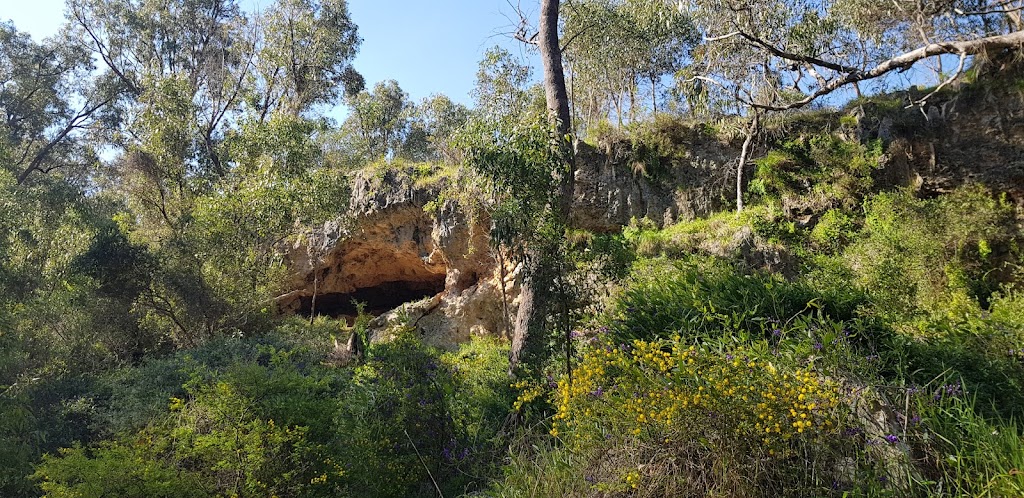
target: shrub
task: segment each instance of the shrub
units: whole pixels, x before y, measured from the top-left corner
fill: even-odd
[[[337,434],[344,439],[339,460],[345,462],[348,473],[345,490],[353,496],[416,496],[435,494],[435,483],[445,495],[456,495],[483,484],[495,469],[495,462],[502,453],[496,438],[511,402],[507,380],[507,351],[493,342],[475,342],[457,352],[443,356],[408,335],[400,335],[395,341],[374,346],[369,352],[367,363],[357,368],[351,386],[338,397],[342,402],[335,420]]]
[[[810,233],[810,240],[815,246],[829,252],[834,252],[846,246],[856,235],[858,231],[857,225],[852,216],[839,209],[830,209],[823,214]]]
[[[555,411],[549,429],[556,442],[518,442],[496,496],[517,496],[533,492],[564,496],[651,496],[820,496],[858,490],[869,494],[888,488],[876,477],[901,470],[884,467],[885,455],[865,444],[864,431],[852,408],[850,379],[873,378],[873,363],[862,355],[852,340],[859,333],[843,322],[808,317],[777,324],[770,337],[743,341],[732,339],[693,341],[681,337],[619,344],[610,337],[592,339],[574,373],[560,377],[550,399]],[[521,403],[536,395],[537,386],[525,386]]]
[[[142,429],[87,446],[75,446],[43,459],[34,476],[42,489],[56,496],[206,496],[217,494],[245,497],[278,495],[336,496],[344,469],[331,460],[330,438],[326,436],[333,404],[323,394],[330,384],[323,377],[303,374],[294,366],[290,353],[267,348],[269,365],[235,364],[213,381],[207,380],[201,367],[186,385],[186,396],[165,399],[165,412]]]
[[[769,320],[784,321],[819,308],[838,319],[849,318],[853,314],[852,302],[824,301],[806,284],[789,282],[777,275],[758,272],[744,274],[728,263],[709,258],[701,259],[694,258],[688,261],[649,261],[639,265],[625,290],[620,293],[613,308],[614,320],[610,326],[616,341],[628,344],[636,339],[649,340],[681,335],[688,338],[727,335],[758,337],[770,333]]]
[[[868,194],[873,184],[871,173],[878,165],[882,152],[882,143],[876,140],[865,144],[844,139],[832,134],[817,134],[804,136],[781,143],[756,162],[757,168],[751,186],[751,191],[768,199],[782,200],[784,206],[821,213],[831,208],[853,209]]]
[[[1012,420],[984,418],[975,407],[976,399],[958,390],[958,383],[947,384],[948,378],[939,378],[914,398],[916,413],[910,417],[917,436],[912,443],[926,456],[924,460],[934,466],[938,482],[932,486],[934,490],[945,490],[947,494],[958,496],[1024,496],[1024,475],[1019,469],[1024,468],[1024,436],[1018,424]]]
[[[857,276],[856,283],[871,295],[877,312],[885,316],[906,318],[921,314],[962,314],[972,300],[986,304],[990,294],[998,288],[1000,277],[1017,258],[1013,240],[1021,234],[1016,224],[1013,206],[1004,199],[997,199],[981,186],[969,186],[935,199],[916,199],[908,192],[878,194],[865,203],[865,227],[862,237],[843,252],[843,257]]]

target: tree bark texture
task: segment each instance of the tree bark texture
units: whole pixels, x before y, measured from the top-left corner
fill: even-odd
[[[549,119],[553,133],[551,145],[556,152],[560,162],[555,173],[557,190],[552,208],[555,213],[555,222],[564,225],[569,218],[574,185],[574,162],[570,131],[571,121],[567,88],[565,79],[558,31],[559,9],[560,0],[541,0],[541,6],[537,41],[543,66],[543,82]],[[512,348],[510,354],[510,371],[514,370],[524,358],[539,350],[543,336],[544,326],[547,310],[551,308],[543,297],[538,295],[538,282],[543,286],[547,283],[537,281],[538,267],[546,258],[535,250],[529,250],[521,288],[520,302],[516,317]]]
[[[743,197],[743,175],[745,166],[748,160],[753,140],[757,133],[759,124],[759,114],[756,109],[753,112],[752,120],[742,147],[737,167],[736,180],[736,193],[737,213],[741,212],[744,208]]]

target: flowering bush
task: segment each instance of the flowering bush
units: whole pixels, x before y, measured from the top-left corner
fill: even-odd
[[[842,415],[838,408],[839,385],[816,371],[812,365],[802,368],[792,368],[764,358],[752,347],[739,346],[725,351],[706,346],[687,346],[676,338],[669,341],[636,341],[631,345],[606,345],[589,350],[572,377],[561,378],[555,393],[556,412],[551,434],[564,434],[569,441],[622,434],[666,440],[699,440],[704,444],[714,444],[725,439],[749,442],[762,448],[770,455],[785,454],[792,439],[812,440],[835,434],[839,429]]]

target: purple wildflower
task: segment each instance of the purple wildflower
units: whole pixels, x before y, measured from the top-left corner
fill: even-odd
[[[861,428],[857,427],[849,427],[844,430],[843,433],[844,436],[851,437],[861,434],[863,431]]]

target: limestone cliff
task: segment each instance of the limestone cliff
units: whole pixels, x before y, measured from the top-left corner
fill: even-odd
[[[915,89],[876,99],[850,109],[861,114],[861,139],[881,139],[885,145],[886,154],[876,179],[879,188],[906,186],[914,188],[926,196],[948,192],[965,183],[980,183],[995,192],[1003,192],[1019,206],[1024,207],[1024,67],[1018,63],[992,62],[975,70],[980,74],[975,82],[945,91],[930,98],[923,107],[911,104],[923,94]]]
[[[415,169],[361,172],[353,181],[351,198],[345,215],[292,244],[286,251],[292,271],[291,292],[278,298],[278,308],[285,312],[313,313],[352,318],[357,312],[353,301],[367,303],[366,312],[404,320],[417,329],[428,343],[439,346],[449,346],[467,340],[471,334],[502,334],[506,329],[499,268],[489,252],[486,220],[472,220],[451,201],[437,203],[446,181],[417,182]],[[505,295],[514,295],[514,278],[506,278]],[[398,313],[386,313],[409,302],[416,302]],[[376,329],[386,329],[384,320],[375,320]],[[437,206],[430,213],[425,208],[429,202]]]
[[[484,214],[472,215],[445,193],[451,179],[442,174],[424,178],[422,167],[365,170],[353,179],[350,199],[342,216],[289,246],[285,252],[292,271],[291,292],[277,298],[282,312],[353,317],[357,313],[353,301],[366,302],[379,340],[396,322],[413,328],[430,344],[446,347],[465,341],[473,334],[505,335],[516,310],[517,269],[509,264],[499,265],[488,244],[489,221]],[[875,190],[912,185],[925,195],[946,191],[966,182],[980,182],[1024,205],[1024,87],[1016,83],[1024,78],[1016,74],[934,98],[926,108],[906,108],[898,100],[911,100],[912,95],[887,97],[897,103],[865,104],[832,114],[828,119],[859,112],[858,131],[860,140],[882,139],[887,149],[875,175]],[[581,143],[577,151],[577,173],[571,219],[575,227],[597,232],[615,232],[635,218],[647,218],[658,226],[705,216],[728,207],[734,194],[736,145],[681,125],[670,135],[675,157],[646,160],[624,140],[595,147]],[[749,245],[750,229],[733,236],[738,252],[754,266],[771,268],[786,259],[783,255],[741,250]],[[814,216],[796,222],[814,223]]]
[[[488,241],[489,221],[483,214],[471,215],[443,194],[450,179],[441,176],[425,182],[419,167],[368,170],[355,175],[348,205],[343,216],[289,245],[285,251],[292,273],[290,292],[276,299],[281,312],[352,317],[357,313],[354,301],[367,303],[366,311],[379,317],[370,324],[380,338],[396,322],[413,328],[430,344],[447,347],[467,340],[472,334],[505,335],[517,308],[517,268],[509,264],[499,265]],[[655,174],[644,173],[625,142],[600,150],[584,145],[579,149],[575,200],[572,221],[577,227],[598,232],[617,231],[632,218],[650,218],[662,224],[709,214],[719,207],[732,189],[727,178],[732,168],[728,163],[735,155],[729,146],[692,135],[686,138],[686,158],[669,162]]]

